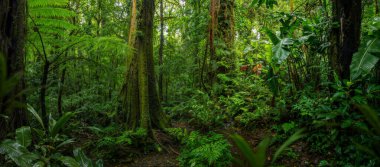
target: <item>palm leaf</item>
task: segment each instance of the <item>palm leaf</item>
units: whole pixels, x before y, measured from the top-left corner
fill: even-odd
[[[357,53],[354,54],[350,68],[351,72],[351,79],[355,80],[361,76],[364,76],[370,73],[370,72],[376,65],[379,60],[380,52],[380,41],[379,37],[369,41],[367,45],[364,47],[362,46]]]

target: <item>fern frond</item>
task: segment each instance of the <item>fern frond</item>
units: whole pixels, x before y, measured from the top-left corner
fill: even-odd
[[[31,16],[34,17],[51,18],[68,18],[76,16],[76,13],[67,9],[61,8],[47,7],[44,7],[40,8],[33,8],[29,10]]]
[[[40,27],[40,26],[49,27],[60,28],[66,30],[72,30],[77,28],[76,26],[72,24],[67,21],[58,19],[42,18],[40,18],[35,20],[36,25]]]
[[[45,35],[49,35],[49,34],[54,36],[56,35],[61,36],[65,36],[67,33],[67,31],[63,29],[59,28],[51,27],[42,26],[38,28],[40,33],[43,34],[45,34],[44,39],[46,39],[49,37]]]
[[[67,6],[69,2],[67,1],[69,0],[30,0],[28,1],[29,9],[40,7],[62,7]]]

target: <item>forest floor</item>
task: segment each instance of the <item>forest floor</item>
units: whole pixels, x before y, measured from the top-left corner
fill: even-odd
[[[176,167],[180,165],[177,159],[180,152],[180,143],[168,142],[172,139],[163,139],[162,144],[166,148],[161,152],[151,152],[145,155],[135,158],[131,163],[125,164],[110,165],[110,166],[121,167]],[[308,149],[307,143],[300,141],[291,146],[293,152],[276,161],[280,164],[291,167],[306,166],[318,166],[318,163],[326,157],[320,155],[312,154]],[[272,129],[267,126],[260,126],[254,129],[248,130],[233,128],[233,127],[216,130],[216,132],[223,134],[229,139],[230,134],[238,134],[245,138],[252,148],[256,147],[259,142],[266,137],[277,135],[269,129]],[[173,127],[186,128],[191,131],[191,130],[195,130],[185,122],[177,122],[173,124]],[[231,152],[234,157],[241,157],[240,153],[235,145],[233,145]],[[269,152],[268,161],[271,161],[270,157],[272,157],[276,149],[275,147],[271,147],[268,151]],[[236,164],[232,164],[232,166],[237,166]],[[231,140],[230,143],[234,143]],[[162,137],[166,138],[167,136]]]

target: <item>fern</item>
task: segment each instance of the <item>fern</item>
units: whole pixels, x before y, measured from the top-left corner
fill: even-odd
[[[47,18],[51,17],[58,18],[67,18],[74,17],[76,14],[73,12],[69,10],[63,8],[51,7],[39,7],[37,8],[31,8],[29,12],[32,17],[38,17]]]
[[[68,30],[72,30],[77,28],[77,27],[70,23],[64,20],[53,19],[49,18],[40,18],[35,21],[35,22],[37,26],[43,26],[54,27]]]
[[[182,166],[229,166],[232,158],[230,151],[230,144],[225,140],[223,136],[219,134],[211,133],[205,136],[194,130],[183,142],[185,145],[181,152],[180,156],[178,158],[181,167]]]
[[[41,34],[45,38],[50,35],[53,36],[59,36],[61,37],[66,35],[71,30],[76,29],[76,26],[70,23],[68,19],[76,16],[76,13],[72,11],[67,8],[68,4],[68,0],[53,0],[55,1],[47,0],[30,0],[28,4],[29,6],[29,23],[34,31],[30,32],[37,32]],[[37,39],[39,38],[34,38]]]
[[[30,8],[47,7],[61,7],[68,6],[66,5],[70,2],[67,0],[29,0],[28,3],[28,4]]]

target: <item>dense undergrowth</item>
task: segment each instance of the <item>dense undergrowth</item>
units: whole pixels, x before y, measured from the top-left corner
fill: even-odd
[[[87,3],[62,0],[55,1],[33,0],[30,5],[27,52],[25,73],[7,77],[7,64],[0,51],[0,120],[8,124],[15,122],[12,118],[14,108],[24,109],[29,122],[5,135],[0,143],[0,166],[43,167],[54,166],[83,167],[120,166],[133,164],[136,159],[154,154],[174,153],[177,157],[175,166],[191,167],[258,166],[363,166],[374,167],[380,165],[380,94],[379,75],[380,37],[380,18],[373,11],[374,5],[372,1],[363,1],[363,19],[361,25],[361,45],[356,53],[352,55],[349,78],[343,78],[331,64],[331,49],[334,45],[330,33],[338,24],[331,19],[333,5],[326,1],[296,1],[299,7],[288,12],[288,1],[273,0],[233,1],[235,21],[233,25],[235,38],[230,49],[230,43],[217,38],[211,43],[208,35],[211,27],[210,4],[214,0],[167,2],[164,12],[169,17],[159,19],[167,22],[164,57],[155,56],[157,76],[161,82],[159,88],[162,110],[171,121],[169,127],[158,129],[130,128],[126,122],[131,119],[126,113],[121,92],[125,78],[126,65],[124,56],[137,52],[126,44],[129,28],[123,24],[132,20],[128,14],[132,4],[116,1],[92,1]],[[27,89],[19,94],[27,96],[23,103],[11,97],[11,92],[22,79],[26,81]],[[153,27],[154,42],[153,47],[154,53],[160,52],[158,27]],[[42,69],[49,66],[45,77]],[[213,60],[212,51],[218,59]],[[51,14],[45,10],[55,10]],[[215,44],[215,51],[210,47]],[[205,47],[206,53],[201,52]],[[142,99],[128,99],[138,101]]]

